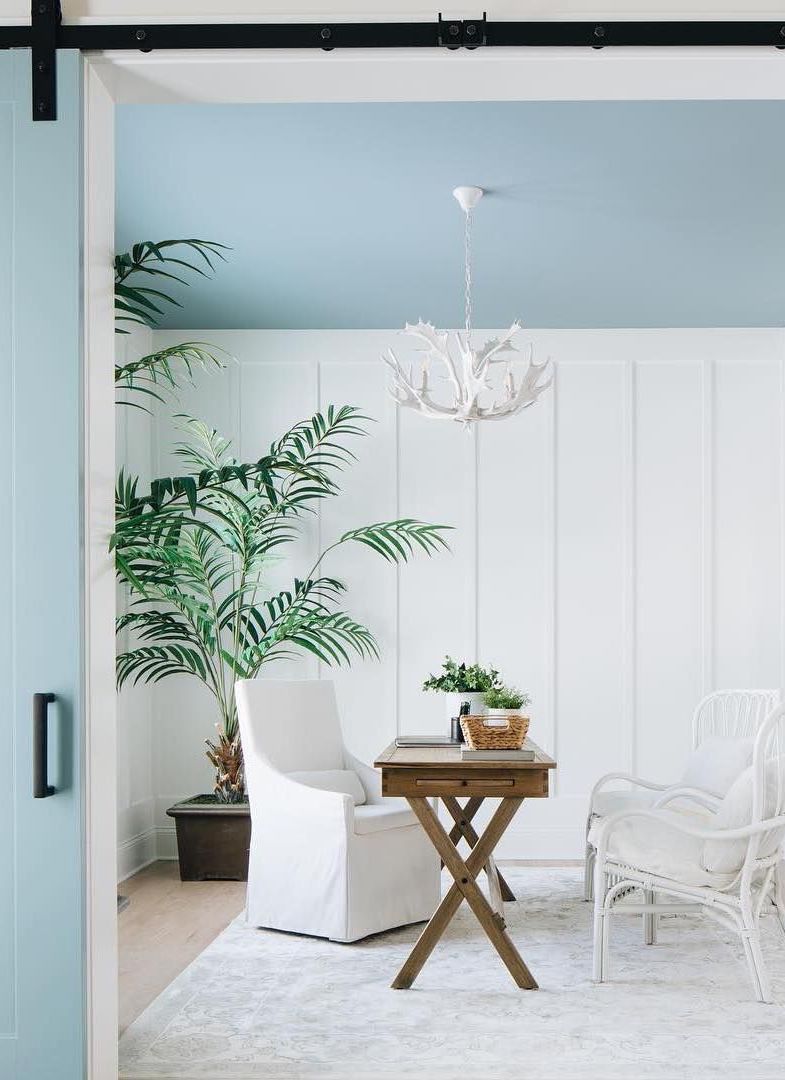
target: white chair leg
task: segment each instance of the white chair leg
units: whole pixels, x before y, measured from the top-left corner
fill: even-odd
[[[594,897],[593,881],[594,877],[594,866],[596,855],[594,848],[587,842],[585,851],[584,874],[584,901],[591,902]]]
[[[774,899],[781,928],[785,933],[785,863],[781,860],[777,865],[775,872],[774,883]]]
[[[645,945],[655,945],[657,938],[656,934],[657,928],[657,916],[654,912],[648,913],[643,914],[644,938]],[[644,903],[653,905],[655,901],[655,894],[653,890],[644,890]]]
[[[749,932],[742,932],[745,949],[745,953],[756,1000],[763,1003],[771,1003],[772,999],[769,979],[760,945],[759,933],[757,929]]]
[[[741,933],[755,996],[757,1000],[763,1003],[771,1003],[772,999],[770,982],[760,943],[760,936],[757,921],[751,913],[745,910],[742,914],[743,926]]]
[[[770,984],[766,967],[761,950],[758,922],[749,898],[742,897],[740,931],[756,999],[761,1002],[768,1003],[772,1001]]]
[[[607,922],[610,916],[605,909],[604,901],[607,888],[607,878],[596,858],[596,852],[593,859],[594,866],[593,883],[594,907],[593,964],[593,979],[597,984],[605,981],[607,970]]]

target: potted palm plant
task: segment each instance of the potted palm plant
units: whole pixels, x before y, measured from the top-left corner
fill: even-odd
[[[446,547],[445,527],[406,518],[358,527],[341,534],[319,553],[308,573],[286,589],[268,596],[263,579],[270,561],[298,536],[301,521],[324,499],[338,497],[337,477],[355,456],[349,445],[365,433],[365,417],[353,406],[332,407],[293,426],[257,462],[241,463],[231,456],[229,442],[195,418],[180,417],[185,436],[176,451],[184,467],[181,475],[156,480],[141,494],[138,479],[121,471],[117,485],[114,547],[117,572],[129,595],[129,609],[118,621],[118,632],[133,636],[133,645],[117,655],[117,686],[185,675],[198,679],[210,690],[215,702],[217,737],[207,743],[207,755],[216,772],[213,794],[198,796],[170,810],[177,823],[182,878],[246,877],[249,825],[234,689],[235,680],[256,677],[270,660],[308,651],[328,666],[379,655],[372,631],[356,621],[340,606],[346,585],[323,570],[328,553],[345,545],[362,544],[393,564],[407,561],[417,550],[430,555]]]
[[[230,443],[195,419],[180,416],[186,438],[176,450],[185,467],[182,475],[157,480],[141,495],[137,479],[120,470],[116,501],[115,562],[131,603],[116,625],[123,646],[117,659],[118,688],[127,683],[154,682],[175,674],[195,676],[209,688],[216,702],[217,737],[207,742],[206,754],[215,771],[214,791],[182,801],[168,811],[176,820],[181,878],[246,878],[250,825],[233,691],[235,678],[255,676],[270,659],[305,650],[329,665],[378,655],[374,635],[339,608],[344,583],[320,572],[327,553],[340,544],[363,543],[392,563],[404,561],[417,549],[431,554],[445,546],[444,528],[404,518],[346,532],[321,553],[308,575],[272,597],[264,590],[263,573],[270,560],[297,536],[301,516],[313,511],[321,499],[338,495],[337,474],[355,457],[347,444],[364,433],[364,417],[352,407],[333,408],[293,427],[257,463],[241,464],[230,455]],[[142,241],[115,258],[116,330],[122,335],[128,323],[156,327],[166,305],[177,305],[170,287],[188,286],[194,275],[210,277],[228,248],[210,240]],[[144,408],[150,399],[165,403],[199,370],[226,367],[228,355],[207,343],[188,341],[114,367],[119,404]]]

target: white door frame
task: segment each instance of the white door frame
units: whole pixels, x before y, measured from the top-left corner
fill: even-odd
[[[105,543],[112,523],[114,475],[113,308],[114,200],[114,106],[121,103],[340,102],[545,100],[785,100],[785,51],[754,49],[570,49],[446,51],[439,50],[299,52],[89,53],[85,59],[85,174],[86,196],[85,275],[85,598],[87,706],[85,748],[87,1007],[89,1080],[117,1080],[116,723],[114,683],[114,578]]]

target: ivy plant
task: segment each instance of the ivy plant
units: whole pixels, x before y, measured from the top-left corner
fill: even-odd
[[[431,674],[423,684],[423,689],[427,691],[472,693],[488,691],[495,687],[501,686],[499,672],[491,667],[485,668],[476,663],[468,665],[464,662],[459,663],[448,655],[443,662],[442,671],[437,675]]]

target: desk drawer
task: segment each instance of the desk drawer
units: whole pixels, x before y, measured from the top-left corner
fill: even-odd
[[[470,786],[475,794],[489,788],[503,788],[511,790],[515,787],[515,781],[511,778],[488,779],[478,778],[474,779],[458,778],[446,778],[442,779],[430,778],[417,778],[414,783],[418,789],[426,787],[433,792],[442,790],[446,793],[453,793],[456,786],[464,790]]]
[[[455,773],[435,773],[429,770],[413,768],[409,769],[391,768],[382,770],[382,793],[386,796],[417,796],[422,797],[448,795],[460,797],[480,796],[485,797],[517,796],[522,797],[544,797],[548,795],[548,772],[546,768],[521,770],[511,775],[508,771],[502,775],[486,772],[479,774],[475,770],[468,774],[456,769]]]

